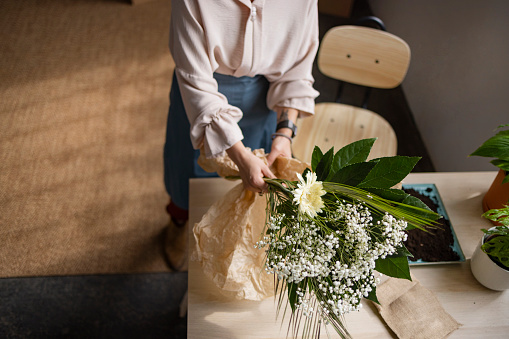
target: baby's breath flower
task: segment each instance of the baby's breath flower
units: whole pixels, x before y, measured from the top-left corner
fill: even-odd
[[[292,303],[293,308],[309,319],[317,319],[321,324],[336,323],[341,316],[352,311],[359,311],[362,306],[361,300],[368,297],[375,289],[380,280],[375,274],[376,261],[394,254],[401,247],[406,238],[407,221],[373,208],[373,203],[378,197],[366,193],[366,199],[357,200],[357,198],[325,191],[331,187],[317,180],[317,174],[308,171],[305,179],[298,173],[298,183],[289,183],[283,194],[274,194],[268,204],[265,234],[255,246],[266,250],[265,271],[275,275],[281,286],[297,288]]]

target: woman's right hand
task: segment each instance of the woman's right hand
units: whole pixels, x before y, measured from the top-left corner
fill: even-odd
[[[267,164],[261,159],[256,156],[251,152],[247,150],[241,141],[239,141],[226,151],[231,159],[232,159],[239,168],[240,176],[243,182],[245,189],[255,192],[266,192],[268,188],[268,184],[264,181],[263,177],[274,178],[276,177],[270,170]]]

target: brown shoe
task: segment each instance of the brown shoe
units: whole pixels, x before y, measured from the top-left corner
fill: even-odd
[[[185,222],[185,224],[179,225],[170,219],[169,226],[166,228],[165,241],[164,247],[167,261],[170,268],[174,271],[184,272],[188,270],[188,250],[189,246],[188,241],[188,222]]]

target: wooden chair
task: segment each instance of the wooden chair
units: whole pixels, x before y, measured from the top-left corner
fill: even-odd
[[[318,55],[318,68],[324,75],[341,81],[364,86],[369,88],[378,88],[387,89],[396,87],[404,80],[410,61],[410,50],[406,42],[396,36],[379,29],[357,26],[338,26],[328,31],[323,38]],[[381,116],[365,108],[368,95],[362,108],[339,103],[339,96],[336,103],[320,103],[316,105],[315,117],[299,119],[298,124],[298,134],[293,141],[293,152],[295,157],[303,161],[310,162],[313,149],[315,145],[319,146],[324,153],[334,145],[335,151],[352,142],[360,139],[377,137],[369,158],[397,155],[397,139],[394,131],[388,122]]]

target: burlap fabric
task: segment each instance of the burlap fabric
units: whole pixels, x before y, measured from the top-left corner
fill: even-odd
[[[0,6],[0,278],[63,275],[169,272],[163,253],[163,232],[169,221],[165,208],[168,198],[163,185],[163,163],[162,156],[168,110],[168,96],[174,65],[167,47],[171,1],[155,1],[139,6],[132,6],[121,1],[62,1],[1,0]]]
[[[380,314],[387,324],[400,339],[438,339],[447,337],[455,330],[459,328],[460,324],[449,314],[445,311],[440,302],[433,292],[423,287],[413,275],[411,281],[403,279],[389,278],[377,287],[377,296],[381,305],[375,304]]]

